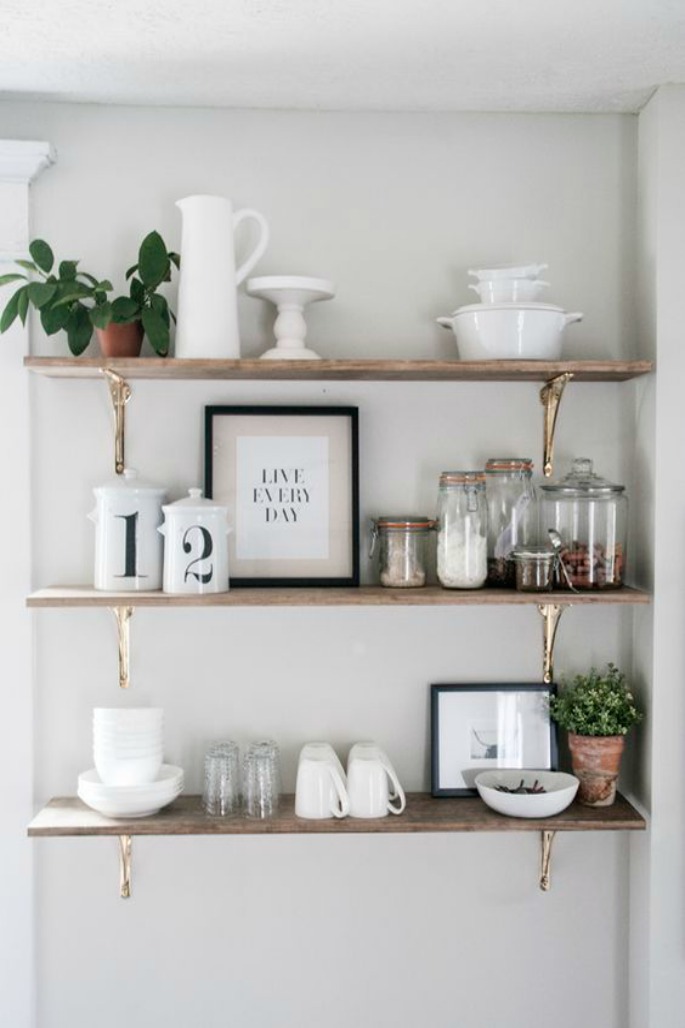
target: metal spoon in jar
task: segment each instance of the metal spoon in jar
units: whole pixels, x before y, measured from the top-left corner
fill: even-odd
[[[572,583],[568,572],[563,560],[562,554],[563,544],[561,537],[557,530],[549,528],[548,535],[555,552],[556,561],[562,572],[565,582],[570,590],[577,593],[579,591]]]

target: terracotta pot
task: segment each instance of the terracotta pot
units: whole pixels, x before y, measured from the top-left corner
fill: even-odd
[[[568,740],[573,772],[580,781],[577,798],[580,803],[590,806],[609,806],[615,801],[616,787],[625,738],[623,735],[613,736],[583,736],[569,733]]]
[[[142,322],[136,321],[129,323],[122,324],[111,322],[105,329],[95,329],[99,342],[102,354],[106,357],[136,357],[140,355],[144,333]]]

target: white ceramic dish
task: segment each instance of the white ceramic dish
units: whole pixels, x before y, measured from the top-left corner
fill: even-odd
[[[162,753],[149,756],[127,758],[101,754],[95,750],[94,755],[95,768],[102,782],[110,786],[124,786],[135,787],[149,784],[155,781],[162,766]]]
[[[545,288],[549,287],[549,283],[539,279],[513,278],[511,279],[496,279],[480,281],[476,284],[470,283],[468,288],[476,293],[482,303],[523,302],[533,302],[538,300]]]
[[[437,322],[453,331],[457,344],[459,356],[462,360],[511,359],[528,360],[559,360],[561,356],[564,330],[567,325],[582,320],[582,313],[567,313],[562,308],[545,304],[473,304],[459,308],[451,317],[438,317]]]
[[[79,775],[78,784],[78,795],[86,805],[108,817],[143,817],[156,813],[175,799],[182,792],[184,776],[182,769],[171,765],[163,765],[155,781],[142,786],[108,786],[101,781],[95,768]]]
[[[521,266],[504,266],[479,269],[469,269],[468,274],[474,276],[480,281],[510,279],[537,279],[541,273],[548,268],[548,264],[530,264]]]
[[[475,785],[482,800],[492,809],[507,816],[523,818],[544,818],[559,814],[569,806],[575,797],[579,782],[575,776],[561,772],[512,769],[501,769],[478,773],[475,779]],[[545,792],[531,793],[515,793],[499,791],[498,786],[513,789],[517,788],[522,781],[526,788],[532,788],[536,783],[544,788]]]

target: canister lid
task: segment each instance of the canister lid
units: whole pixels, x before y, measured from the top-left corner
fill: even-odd
[[[440,476],[440,485],[479,485],[485,483],[485,475],[484,471],[480,470],[475,471],[471,470],[457,470],[455,471],[443,471]]]
[[[94,487],[93,491],[96,496],[103,495],[113,492],[129,491],[134,492],[144,492],[164,498],[166,494],[166,489],[139,478],[137,469],[125,468],[122,474],[99,486]]]
[[[573,461],[571,471],[556,483],[541,483],[541,489],[549,493],[557,493],[569,496],[607,495],[613,493],[622,493],[625,489],[624,485],[615,484],[593,472],[593,460],[586,458],[577,458]]]
[[[380,516],[375,519],[375,524],[378,529],[424,530],[433,529],[436,525],[435,519],[423,516],[407,515],[389,515],[387,516]]]
[[[226,506],[218,503],[211,499],[203,497],[202,489],[197,487],[193,487],[188,489],[188,496],[182,498],[167,505],[162,508],[165,513],[169,511],[173,512],[177,511],[185,513],[202,513],[206,514],[213,510],[222,512],[226,515],[227,511]]]
[[[533,460],[527,457],[498,457],[488,459],[485,466],[486,473],[506,473],[519,472],[532,473],[534,467]]]

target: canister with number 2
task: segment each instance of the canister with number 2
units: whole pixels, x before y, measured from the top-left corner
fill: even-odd
[[[165,522],[158,530],[165,538],[164,555],[163,592],[175,594],[198,594],[228,592],[229,588],[228,550],[227,537],[230,530],[227,518],[227,508],[203,497],[200,488],[191,488],[187,497],[163,507]]]

